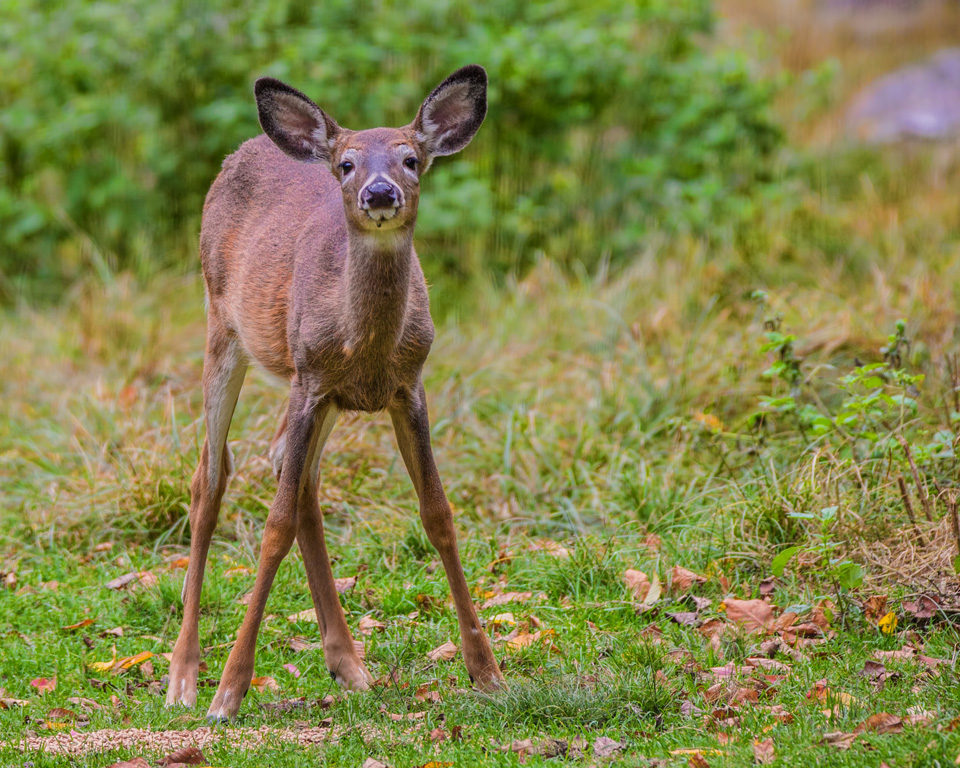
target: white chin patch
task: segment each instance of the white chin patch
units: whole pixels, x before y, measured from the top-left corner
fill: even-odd
[[[397,208],[377,208],[375,209],[367,209],[366,212],[369,217],[376,222],[380,223],[392,219],[396,213]]]

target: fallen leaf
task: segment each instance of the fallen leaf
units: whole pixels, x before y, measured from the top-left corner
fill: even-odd
[[[105,630],[100,633],[100,637],[114,636],[115,637],[124,637],[124,631],[123,627],[118,626],[110,629]]]
[[[728,620],[741,626],[743,630],[749,632],[764,633],[772,627],[774,622],[772,605],[760,599],[740,600],[731,598],[726,600],[719,606],[720,610],[725,611]]]
[[[887,595],[877,595],[869,598],[864,602],[863,608],[866,619],[871,622],[876,622],[886,613]]]
[[[361,768],[388,768],[388,766],[372,758],[367,758],[363,764]]]
[[[916,649],[910,646],[906,646],[898,650],[887,651],[877,650],[873,651],[873,657],[881,661],[908,661],[913,659],[916,654]]]
[[[755,763],[760,764],[768,764],[774,762],[776,757],[773,740],[772,738],[768,738],[763,741],[754,740],[753,745],[753,751]]]
[[[261,692],[267,690],[274,692],[280,692],[280,687],[274,678],[269,676],[261,676],[252,679],[250,685],[254,688]]]
[[[189,557],[183,556],[175,559],[171,561],[168,565],[168,570],[178,570],[187,569],[189,565]]]
[[[646,597],[651,587],[651,582],[645,573],[641,571],[633,569],[627,569],[624,573],[624,579],[628,588],[637,601],[643,601]]]
[[[150,768],[149,764],[143,757],[135,757],[128,761],[123,761],[112,764],[106,768]]]
[[[666,615],[673,621],[678,624],[688,626],[696,626],[699,620],[699,613],[695,611],[693,612],[681,612],[667,613]]]
[[[886,634],[892,634],[895,630],[898,622],[896,615],[892,612],[888,612],[878,621],[878,626],[881,631]]]
[[[95,619],[87,618],[75,624],[70,625],[61,627],[61,630],[66,631],[71,631],[86,627],[91,625],[95,623]]]
[[[875,732],[879,734],[892,733],[900,733],[903,729],[903,721],[900,717],[884,712],[880,712],[869,717],[854,729],[854,734],[859,734],[865,732]]]
[[[569,551],[559,543],[552,540],[541,539],[530,543],[526,550],[533,552],[541,551],[554,557],[561,558],[568,558],[570,555]]]
[[[904,611],[913,617],[919,619],[928,619],[933,617],[940,608],[939,602],[933,597],[923,595],[916,601],[904,601],[901,606]]]
[[[357,582],[357,576],[351,576],[353,577],[341,578],[334,578],[335,588],[338,593],[345,593],[354,587]]]
[[[253,570],[245,566],[236,566],[225,571],[223,575],[230,579],[240,576],[253,574]]]
[[[854,733],[837,732],[833,732],[824,735],[820,742],[821,744],[830,745],[842,750],[850,749],[858,734]]]
[[[145,651],[130,657],[123,658],[117,661],[117,668],[121,670],[126,670],[145,662],[153,657],[153,652]]]
[[[187,746],[171,753],[160,760],[158,765],[163,767],[177,764],[182,765],[205,765],[208,764],[200,749],[194,746]]]
[[[301,675],[300,671],[295,665],[291,663],[283,664],[283,668],[288,672],[297,680]]]
[[[658,602],[662,594],[662,587],[657,572],[655,571],[650,582],[650,586],[645,597],[642,600],[641,605],[645,607],[651,606]]]
[[[358,628],[361,633],[366,635],[370,635],[376,630],[381,630],[385,629],[385,625],[382,622],[378,621],[367,615],[361,618],[358,624]]]
[[[291,615],[287,617],[288,621],[296,623],[301,622],[317,622],[317,617],[315,608],[310,608]]]
[[[511,650],[517,650],[534,644],[537,642],[555,634],[554,630],[548,629],[530,633],[521,633],[506,641],[507,647]]]
[[[609,757],[624,749],[626,744],[605,736],[601,736],[594,742],[593,751],[595,756],[600,758]]]
[[[298,652],[309,650],[322,650],[322,642],[311,642],[302,637],[292,637],[287,640],[285,644],[291,651]]]
[[[103,707],[92,699],[81,697],[69,697],[66,701],[90,711],[99,710]]]
[[[104,586],[109,589],[118,590],[128,587],[132,590],[139,588],[147,588],[155,586],[158,582],[157,577],[152,573],[147,571],[127,573],[108,582]]]
[[[40,678],[34,679],[29,682],[29,685],[35,688],[38,692],[41,695],[55,690],[57,683],[57,677],[51,678]]]
[[[449,641],[427,653],[428,658],[434,661],[447,661],[451,660],[456,656],[458,649],[456,645]]]
[[[675,565],[671,572],[671,586],[683,592],[687,591],[696,584],[702,584],[706,582],[706,578],[690,570]]]
[[[532,598],[532,592],[507,592],[492,596],[481,605],[481,609],[486,609],[513,602],[523,602]]]
[[[509,625],[513,626],[517,624],[513,613],[507,613],[497,614],[497,615],[488,620],[488,624],[495,628],[505,625]]]
[[[0,696],[0,709],[6,710],[15,707],[22,707],[31,705],[29,701],[16,699],[16,698],[9,697],[5,696]]]

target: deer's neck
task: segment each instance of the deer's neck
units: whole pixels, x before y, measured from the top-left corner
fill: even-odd
[[[411,227],[385,233],[352,233],[348,238],[348,249],[343,288],[343,310],[345,342],[354,353],[388,353],[396,344],[402,331],[408,300],[411,269],[413,254]]]

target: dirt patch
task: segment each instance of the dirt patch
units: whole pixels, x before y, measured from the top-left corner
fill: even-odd
[[[165,755],[182,748],[192,746],[202,749],[214,744],[222,744],[241,749],[254,748],[269,743],[284,742],[303,746],[336,742],[340,729],[329,727],[281,728],[262,726],[258,728],[219,728],[203,727],[191,730],[152,731],[147,729],[105,729],[87,732],[74,730],[47,736],[29,733],[14,747],[24,752],[41,752],[53,754],[78,755],[117,749],[127,749],[144,756]]]

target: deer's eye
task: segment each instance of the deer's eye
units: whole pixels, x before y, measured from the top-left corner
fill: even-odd
[[[345,161],[339,164],[339,168],[343,176],[348,175],[352,171],[354,167],[353,162]]]
[[[406,167],[411,170],[416,171],[419,164],[418,158],[412,156],[407,158],[403,162]]]

